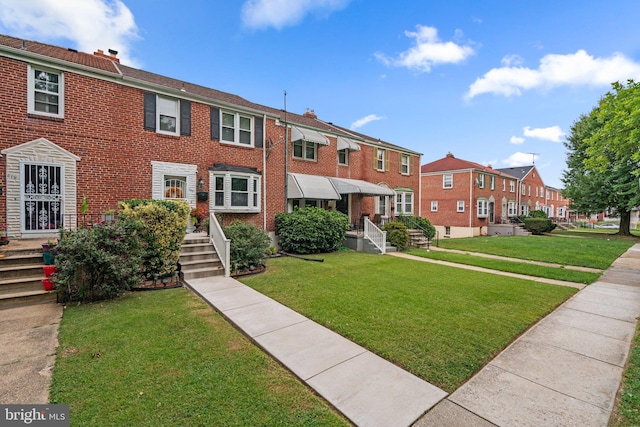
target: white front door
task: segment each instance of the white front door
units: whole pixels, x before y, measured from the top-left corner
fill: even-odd
[[[64,167],[60,165],[36,163],[21,163],[21,229],[23,233],[48,231],[56,231],[63,226],[64,174]]]

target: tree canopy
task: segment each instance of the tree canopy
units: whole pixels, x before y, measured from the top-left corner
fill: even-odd
[[[568,150],[567,164],[568,170],[564,172],[565,196],[572,199],[572,208],[589,213],[607,210],[614,210],[621,216],[619,234],[629,235],[630,211],[640,205],[640,83],[629,80],[626,85],[617,82],[612,85],[613,89],[602,97],[598,105],[587,115],[583,115],[573,124],[565,145]]]

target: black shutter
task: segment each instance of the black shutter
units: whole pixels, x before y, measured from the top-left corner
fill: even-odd
[[[180,134],[184,136],[191,136],[191,102],[184,100],[180,100]]]
[[[258,148],[262,148],[264,144],[263,127],[263,118],[261,117],[255,117],[254,121],[255,125],[255,147]]]
[[[144,92],[144,129],[156,131],[156,94],[147,92]]]
[[[220,140],[220,113],[218,108],[212,106],[210,107],[211,135],[211,140]]]

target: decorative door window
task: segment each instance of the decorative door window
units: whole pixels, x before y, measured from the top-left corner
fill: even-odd
[[[63,186],[62,177],[62,167],[57,165],[35,164],[23,164],[23,179],[21,188],[23,205],[23,227],[25,231],[55,231],[63,226],[62,206],[63,200],[62,190]]]
[[[165,176],[165,199],[186,199],[186,177],[178,176]]]

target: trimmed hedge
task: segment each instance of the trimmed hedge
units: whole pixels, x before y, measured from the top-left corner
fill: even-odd
[[[223,228],[224,235],[231,240],[230,245],[230,260],[233,271],[251,270],[258,266],[263,265],[265,256],[271,243],[271,240],[265,231],[252,224],[235,220],[230,225]]]
[[[275,216],[275,225],[279,240],[279,244],[283,251],[298,254],[325,253],[335,251],[342,247],[349,224],[349,218],[339,211],[327,211],[323,209],[312,207],[301,209],[296,208],[293,213],[280,213]]]
[[[555,229],[556,225],[550,219],[546,218],[538,218],[526,217],[524,220],[524,227],[530,232],[534,234],[538,235],[549,232]]]
[[[406,226],[401,222],[397,221],[393,221],[384,225],[383,229],[386,233],[386,239],[390,244],[394,246],[400,251],[406,249],[409,243],[409,234]]]

